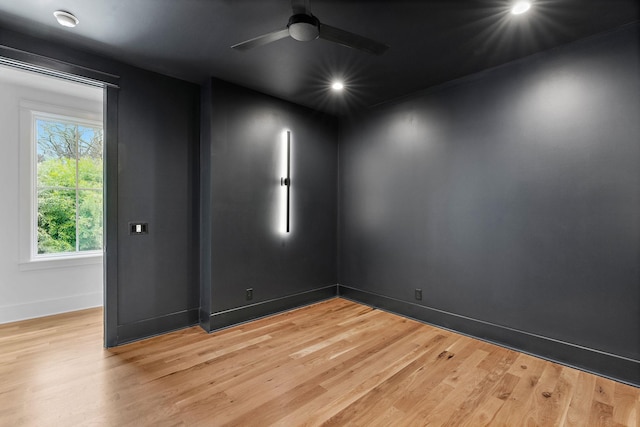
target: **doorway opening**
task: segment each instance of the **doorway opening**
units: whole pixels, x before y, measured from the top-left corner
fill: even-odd
[[[0,157],[0,198],[6,208],[0,210],[0,279],[0,324],[100,306],[104,300],[104,170],[105,147],[104,114],[105,88],[96,83],[88,84],[61,78],[54,75],[0,63],[0,145],[4,154]]]

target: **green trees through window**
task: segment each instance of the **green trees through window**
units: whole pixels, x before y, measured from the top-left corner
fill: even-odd
[[[37,162],[37,254],[71,253],[102,250],[103,201],[103,133],[102,128],[64,120],[36,117],[34,122]]]

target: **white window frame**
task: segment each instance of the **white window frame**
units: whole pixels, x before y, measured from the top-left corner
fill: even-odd
[[[37,143],[36,138],[37,130],[36,119],[55,120],[102,128],[104,133],[103,117],[101,111],[90,111],[26,100],[21,100],[20,105],[20,232],[20,269],[25,270],[53,268],[102,263],[104,244],[103,239],[103,250],[49,254],[38,254],[37,247],[37,213],[38,207],[37,194]],[[103,199],[104,197],[104,182],[103,184]]]

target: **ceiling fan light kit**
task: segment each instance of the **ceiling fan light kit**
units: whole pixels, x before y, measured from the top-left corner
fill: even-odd
[[[320,23],[318,19],[312,15],[302,14],[296,14],[290,17],[287,27],[290,35],[293,39],[300,41],[310,41],[318,38],[320,33],[319,29]]]

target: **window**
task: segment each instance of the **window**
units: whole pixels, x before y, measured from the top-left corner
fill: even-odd
[[[23,107],[23,119],[28,122],[28,151],[30,175],[30,195],[29,254],[28,261],[35,261],[101,255],[103,244],[103,131],[101,122],[94,120],[97,116],[83,112],[55,107],[25,103]]]
[[[102,249],[102,155],[103,147],[102,128],[94,124],[83,123],[76,118],[44,116],[35,114],[34,119],[34,138],[36,157],[36,178],[37,208],[36,212],[37,232],[37,255],[98,251]]]

